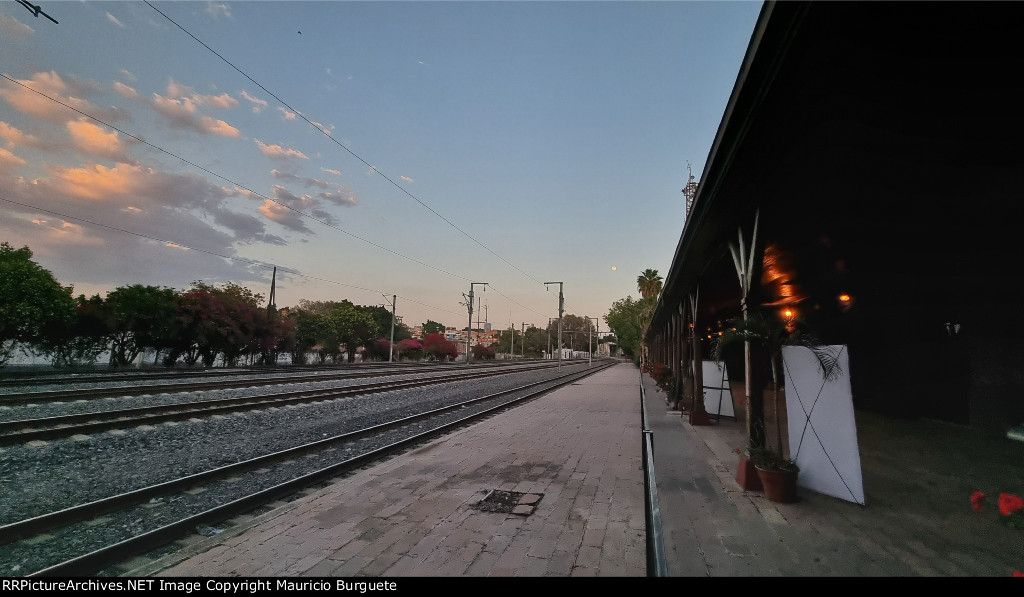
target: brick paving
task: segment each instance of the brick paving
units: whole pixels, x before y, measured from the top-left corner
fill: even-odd
[[[642,384],[654,445],[655,472],[668,574],[674,577],[828,576],[832,577],[1007,576],[1024,568],[1024,532],[999,525],[993,503],[984,514],[971,511],[969,493],[980,488],[995,499],[999,491],[1024,493],[1024,442],[979,435],[966,428],[930,421],[903,421],[857,411],[857,431],[865,496],[864,506],[800,488],[796,503],[777,504],[755,491],[744,491],[736,480],[737,448],[743,445],[744,421],[725,418],[709,426],[691,426],[685,414],[668,410],[662,393],[630,363],[623,363],[539,399],[354,474],[308,496],[127,574],[131,576],[462,577],[647,577],[640,396]],[[541,495],[530,515],[483,511],[474,506],[492,490]]]
[[[160,576],[344,576],[348,577],[497,576],[646,576],[646,537],[638,372],[633,365],[624,363],[558,390],[546,396],[361,471],[264,516],[225,537],[224,533],[133,574]],[[491,490],[524,493],[522,502],[514,512],[489,512],[475,507]]]

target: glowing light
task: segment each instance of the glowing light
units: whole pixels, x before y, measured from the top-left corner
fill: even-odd
[[[844,303],[848,303],[851,301],[851,297],[849,294],[845,293],[841,293],[838,298],[840,302]]]

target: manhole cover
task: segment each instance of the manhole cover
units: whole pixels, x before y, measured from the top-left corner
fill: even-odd
[[[473,507],[479,510],[488,512],[511,513],[526,516],[532,514],[543,494],[514,492],[499,490],[491,490]]]

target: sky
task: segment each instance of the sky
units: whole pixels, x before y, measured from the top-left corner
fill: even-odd
[[[135,283],[185,290],[194,282],[239,284],[268,299],[273,279],[276,307],[298,306],[301,300],[349,300],[358,305],[386,305],[410,327],[430,320],[463,329],[469,321],[465,297],[475,291],[473,325],[544,327],[559,314],[558,290],[564,293],[564,314],[596,318],[599,331],[613,302],[638,295],[637,278],[647,268],[666,276],[685,222],[684,188],[690,173],[699,181],[762,4],[754,1],[284,1],[135,1],[95,2],[32,0],[45,14],[36,16],[16,0],[3,0],[0,11],[0,241],[31,249],[35,261],[76,294],[90,296]]]

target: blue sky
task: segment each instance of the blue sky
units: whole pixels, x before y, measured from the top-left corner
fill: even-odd
[[[197,279],[214,285],[230,281],[267,296],[277,266],[276,305],[293,307],[302,299],[378,304],[397,294],[397,313],[410,326],[430,320],[464,328],[468,319],[463,296],[476,281],[482,317],[498,328],[545,323],[558,315],[558,286],[545,290],[544,282],[563,282],[567,314],[601,318],[621,297],[638,297],[636,278],[647,267],[666,275],[684,223],[687,163],[699,179],[762,3],[746,1],[505,2],[273,1],[219,2],[37,2],[58,25],[9,0],[0,9],[0,240],[32,249],[35,260],[76,293],[90,295],[136,283],[184,289]]]

